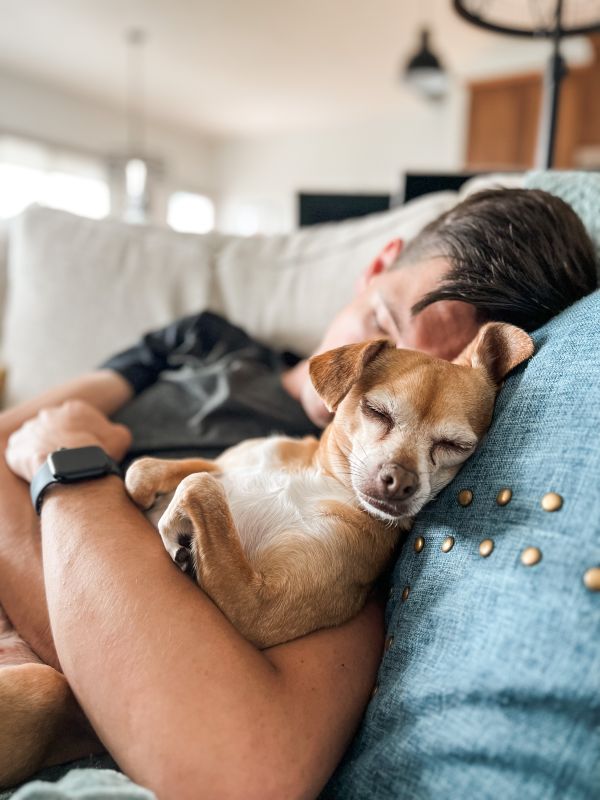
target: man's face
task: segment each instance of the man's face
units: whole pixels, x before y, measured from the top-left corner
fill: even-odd
[[[426,294],[437,287],[449,269],[449,263],[444,258],[434,258],[365,277],[359,283],[353,300],[337,314],[328,328],[319,348],[319,352],[363,340],[385,336],[394,341],[397,347],[422,351],[449,360],[457,356],[476,334],[478,328],[473,308],[467,304],[453,301],[444,301],[436,303],[415,316],[411,312],[411,307]]]
[[[359,282],[353,300],[337,314],[330,324],[316,354],[345,345],[384,336],[394,341],[397,347],[422,351],[447,360],[455,358],[474,337],[478,329],[473,306],[452,300],[437,302],[413,317],[411,309],[423,296],[437,287],[449,269],[449,263],[443,258],[433,258],[387,271],[371,266]],[[308,378],[300,399],[309,417],[318,425],[325,425],[331,418]]]

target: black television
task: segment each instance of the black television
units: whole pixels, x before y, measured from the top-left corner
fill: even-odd
[[[482,173],[417,173],[407,172],[405,178],[403,200],[404,203],[426,194],[441,191],[458,191],[463,184],[471,178]]]
[[[298,219],[300,227],[308,226],[328,222],[335,222],[362,216],[376,212],[389,210],[391,197],[389,194],[343,193],[313,193],[299,192],[298,197]]]

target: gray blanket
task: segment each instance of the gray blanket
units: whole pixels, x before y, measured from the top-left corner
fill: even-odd
[[[117,771],[117,766],[107,754],[106,756],[94,756],[72,763],[43,770],[31,781],[17,788],[0,792],[0,800],[54,800],[157,800],[152,792],[133,783],[125,776]]]

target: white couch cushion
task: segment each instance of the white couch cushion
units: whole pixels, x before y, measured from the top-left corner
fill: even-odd
[[[493,188],[523,188],[525,180],[525,173],[508,172],[510,173],[494,173],[474,176],[464,183],[459,190],[459,199],[462,200],[471,195],[477,192]]]
[[[347,222],[321,225],[280,236],[243,238],[223,237],[217,261],[217,283],[220,294],[219,303],[227,318],[261,340],[305,355],[314,350],[331,318],[351,298],[357,278],[384,246],[392,239],[398,237],[408,239],[417,234],[423,226],[458,202],[455,192],[440,192],[416,199],[402,207]]]
[[[63,212],[32,206],[13,223],[8,271],[9,290],[2,346],[4,363],[8,370],[7,403],[22,400],[93,367],[114,352],[131,344],[144,332],[163,325],[182,315],[208,306],[211,294],[214,238],[175,233],[165,229],[131,226],[111,220],[93,221]]]

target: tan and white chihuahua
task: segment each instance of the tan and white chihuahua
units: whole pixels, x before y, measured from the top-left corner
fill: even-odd
[[[243,635],[260,647],[272,646],[323,627],[341,624],[361,610],[371,587],[390,559],[401,533],[409,528],[416,513],[451,481],[489,427],[497,392],[506,374],[533,353],[533,342],[524,331],[508,324],[488,323],[453,364],[415,351],[397,349],[385,339],[345,346],[310,359],[310,376],[319,395],[335,416],[319,441],[311,437],[300,440],[278,437],[250,440],[232,448],[213,461],[200,459],[166,460],[143,458],[132,465],[126,475],[126,489],[157,527],[167,550],[179,567],[189,572]]]

